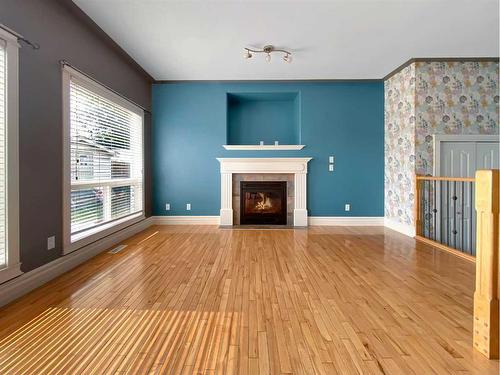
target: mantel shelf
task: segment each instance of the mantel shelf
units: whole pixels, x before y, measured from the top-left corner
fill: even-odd
[[[223,147],[227,150],[299,150],[303,149],[306,145],[223,145]]]

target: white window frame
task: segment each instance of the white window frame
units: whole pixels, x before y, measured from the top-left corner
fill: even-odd
[[[67,65],[63,65],[62,71],[63,123],[63,254],[67,254],[83,247],[145,219],[145,197],[144,164],[145,159],[144,134],[144,111],[140,108],[94,80]],[[76,235],[71,236],[71,142],[70,133],[71,129],[70,118],[70,82],[71,80],[99,95],[135,113],[141,117],[142,121],[142,142],[143,162],[142,169],[143,173],[142,178],[142,211],[136,214],[95,227]]]
[[[6,267],[0,268],[0,284],[23,273],[20,268],[19,211],[19,146],[18,142],[19,136],[19,69],[18,65],[19,61],[18,52],[19,47],[17,37],[0,27],[0,39],[4,40],[6,44],[6,63],[7,67],[6,84],[6,175],[7,182],[6,187]]]

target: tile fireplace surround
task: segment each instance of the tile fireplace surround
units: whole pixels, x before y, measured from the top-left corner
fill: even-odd
[[[256,181],[262,182],[267,181],[285,181],[287,194],[286,197],[287,204],[286,223],[287,226],[293,226],[294,202],[294,174],[261,174],[263,173],[255,174],[248,174],[232,173],[233,182],[232,180],[233,202],[233,225],[240,225],[240,208],[241,198],[240,194],[241,182]]]
[[[294,193],[293,202],[293,226],[300,227],[304,227],[308,225],[307,199],[307,164],[313,158],[217,158],[220,163],[221,183],[221,198],[220,221],[220,226],[232,226],[234,222],[233,203],[233,189],[239,189],[239,185],[233,188],[233,174],[278,175],[293,175],[293,189]],[[262,177],[267,181],[269,178]]]

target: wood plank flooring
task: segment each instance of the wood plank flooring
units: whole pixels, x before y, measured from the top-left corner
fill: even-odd
[[[128,246],[118,254],[104,253],[0,310],[0,374],[344,374],[499,374],[498,361],[490,361],[472,349],[472,306],[474,264],[421,244],[388,229],[361,227],[316,227],[298,230],[226,230],[211,226],[154,226],[124,242]]]

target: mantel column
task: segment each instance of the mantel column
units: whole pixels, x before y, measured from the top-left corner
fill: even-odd
[[[307,199],[307,182],[306,173],[295,173],[295,179],[294,188],[295,192],[294,207],[294,226],[302,227],[306,227],[308,224]]]
[[[225,172],[221,172],[221,198],[220,221],[220,226],[232,226],[233,224],[232,194],[232,173]]]

